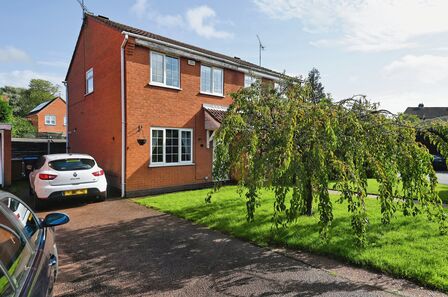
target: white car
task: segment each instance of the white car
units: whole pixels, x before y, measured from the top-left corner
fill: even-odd
[[[80,196],[89,196],[94,197],[100,201],[104,201],[107,197],[107,183],[104,172],[97,164],[93,157],[85,154],[51,154],[42,156],[36,163],[34,169],[29,175],[30,185],[30,192],[34,197],[34,203],[36,208],[40,207],[44,201],[48,201],[61,198],[72,198]]]

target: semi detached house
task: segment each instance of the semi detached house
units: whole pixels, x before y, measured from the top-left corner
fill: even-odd
[[[251,84],[256,78],[273,84],[282,74],[245,61],[177,41],[112,21],[105,17],[86,13],[66,78],[68,103],[68,147],[70,152],[91,154],[105,171],[110,185],[121,190],[122,196],[132,196],[204,187],[212,183],[213,145],[213,133],[219,127],[226,109],[233,102],[229,94]]]

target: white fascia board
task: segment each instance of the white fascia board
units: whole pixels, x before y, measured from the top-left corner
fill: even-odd
[[[264,78],[270,79],[276,81],[281,79],[281,75],[277,75],[270,73],[264,72],[241,66],[239,64],[229,60],[223,59],[197,51],[179,46],[155,39],[123,31],[122,33],[136,38],[136,44],[145,47],[149,48],[153,50],[171,54],[199,61],[205,64],[229,69],[251,75]]]
[[[11,130],[11,126],[12,128],[11,124],[0,123],[0,130]]]

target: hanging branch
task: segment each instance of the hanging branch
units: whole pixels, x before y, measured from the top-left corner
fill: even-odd
[[[351,224],[359,244],[365,244],[365,235],[369,224],[368,211],[365,201],[367,197],[367,178],[372,177],[378,181],[382,220],[383,224],[390,224],[396,212],[400,211],[405,215],[427,214],[428,218],[438,220],[441,234],[447,231],[446,213],[435,190],[437,181],[428,149],[416,141],[417,132],[421,134],[439,149],[443,157],[448,157],[448,125],[444,122],[422,122],[378,108],[378,104],[369,102],[363,94],[334,103],[328,95],[317,101],[311,81],[298,82],[285,80],[281,92],[260,83],[232,94],[234,102],[229,108],[221,126],[215,135],[216,145],[215,150],[216,158],[213,173],[216,180],[224,179],[231,172],[238,177],[240,195],[245,195],[248,221],[254,220],[256,208],[260,205],[260,189],[265,188],[272,189],[275,196],[273,222],[275,226],[280,227],[298,219],[303,215],[312,215],[315,210],[319,218],[321,238],[327,239],[331,234],[333,215],[332,201],[329,194],[329,184],[331,180],[336,181],[336,189],[341,192],[339,202],[346,201],[351,217]],[[219,190],[219,181],[207,197],[207,202],[211,199],[213,192]],[[397,188],[402,185],[403,199],[397,199]]]

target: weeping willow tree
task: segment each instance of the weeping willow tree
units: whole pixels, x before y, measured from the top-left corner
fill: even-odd
[[[444,137],[448,134],[448,128],[445,123],[436,121],[427,123],[401,115],[394,115],[386,111],[378,109],[378,105],[370,103],[364,96],[358,96],[335,103],[327,96],[316,102],[312,85],[309,81],[290,80],[282,83],[281,91],[259,83],[233,94],[233,101],[216,136],[214,177],[219,180],[228,176],[229,172],[238,177],[240,194],[245,196],[248,221],[254,220],[255,209],[261,204],[260,189],[271,189],[275,195],[273,221],[275,226],[280,227],[299,219],[303,215],[312,215],[313,203],[319,217],[321,238],[327,239],[330,235],[334,204],[330,198],[330,181],[336,181],[335,187],[340,193],[339,202],[347,201],[353,230],[360,245],[365,243],[365,235],[369,220],[365,201],[369,198],[367,192],[367,181],[369,177],[375,178],[379,185],[378,199],[381,206],[382,224],[389,224],[395,213],[400,210],[405,216],[413,216],[424,212],[430,220],[436,220],[439,224],[441,234],[447,231],[447,217],[436,191],[437,178],[432,166],[432,157],[427,148],[415,140],[418,133],[435,145],[444,156],[448,156],[448,146]],[[210,201],[214,191],[219,190],[219,182],[205,200]]]

